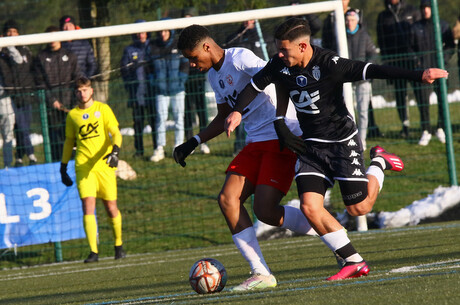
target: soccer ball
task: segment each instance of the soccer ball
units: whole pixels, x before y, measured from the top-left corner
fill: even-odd
[[[226,283],[227,279],[227,275],[226,271],[224,267],[220,262],[215,259],[209,258],[203,258],[194,263],[190,271],[189,277],[189,281],[191,286],[197,293],[202,294],[206,294],[210,293],[219,292],[223,289]]]

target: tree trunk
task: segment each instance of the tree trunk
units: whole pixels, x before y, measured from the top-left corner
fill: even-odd
[[[98,80],[95,84],[95,88],[94,98],[97,100],[105,103],[109,99],[110,59],[111,56],[110,51],[110,38],[108,37],[95,38],[95,54],[97,58],[99,75]],[[108,0],[93,0],[91,4],[91,13],[95,21],[95,26],[98,27],[106,26],[110,25],[109,20],[109,12],[107,6]],[[81,0],[85,2],[89,0]]]

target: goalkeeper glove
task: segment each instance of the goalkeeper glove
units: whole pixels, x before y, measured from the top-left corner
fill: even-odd
[[[107,164],[112,168],[117,167],[119,159],[118,155],[119,155],[120,148],[116,145],[113,145],[112,152],[106,155],[103,159],[103,160],[107,159],[106,164]]]
[[[68,187],[72,185],[73,183],[73,182],[67,173],[67,164],[63,163],[61,163],[60,169],[61,179],[62,183]]]
[[[289,149],[298,155],[302,155],[306,153],[306,145],[304,141],[300,137],[296,136],[290,131],[285,122],[283,118],[279,118],[274,121],[274,127],[278,137],[280,146],[280,152],[285,148]]]
[[[174,149],[173,155],[176,162],[177,163],[179,163],[182,167],[186,167],[185,159],[187,156],[191,154],[198,145],[199,144],[196,138],[192,137],[186,142],[178,146]]]

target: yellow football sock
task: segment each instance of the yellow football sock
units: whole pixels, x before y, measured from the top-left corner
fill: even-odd
[[[122,244],[122,218],[121,213],[122,212],[118,211],[118,215],[116,217],[112,218],[110,218],[112,228],[115,242],[115,246],[121,246]]]
[[[96,218],[94,214],[92,215],[84,215],[83,221],[84,223],[84,227],[87,238],[91,251],[95,253],[98,253],[97,240],[97,227]]]

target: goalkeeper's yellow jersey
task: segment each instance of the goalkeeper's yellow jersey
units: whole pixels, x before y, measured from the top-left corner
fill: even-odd
[[[112,142],[121,148],[122,138],[118,126],[118,122],[113,112],[109,106],[96,100],[89,108],[83,109],[77,106],[68,113],[66,120],[66,139],[64,145],[64,149],[62,162],[66,164],[70,160],[74,143],[76,143],[75,168],[77,172],[96,170],[105,170],[110,168],[102,158],[112,151]]]

